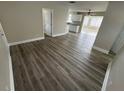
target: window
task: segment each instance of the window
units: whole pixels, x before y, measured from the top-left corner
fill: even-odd
[[[90,27],[91,26],[99,27],[101,24],[103,17],[91,17]]]

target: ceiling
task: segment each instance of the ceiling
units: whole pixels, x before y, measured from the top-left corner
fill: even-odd
[[[105,1],[77,1],[77,2],[73,4],[69,4],[69,9],[74,10],[80,11],[84,12],[89,10],[90,8],[91,10],[91,11],[95,12],[94,11],[96,12],[101,11],[106,11],[107,7],[109,2]]]
[[[94,12],[102,11],[106,11],[107,7],[109,2],[107,1],[74,1],[77,3],[72,3],[72,4],[68,2],[70,1],[59,1],[58,4],[60,3],[62,5],[67,5],[68,6],[70,10],[79,11],[86,12],[90,9]]]

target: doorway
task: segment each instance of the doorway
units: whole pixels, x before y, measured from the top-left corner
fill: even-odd
[[[48,36],[52,36],[53,32],[53,10],[48,8],[44,8],[42,9],[43,21],[43,29],[44,37]]]
[[[92,34],[97,35],[98,32],[102,22],[103,18],[103,16],[85,16],[84,18],[82,30],[81,31],[83,32]]]
[[[92,49],[94,43],[98,32],[102,22],[103,18],[103,16],[94,16],[86,15],[88,16],[84,16],[83,23],[82,24],[82,28],[80,34],[84,39],[85,37],[85,41],[87,42],[85,42],[87,46],[91,49]]]

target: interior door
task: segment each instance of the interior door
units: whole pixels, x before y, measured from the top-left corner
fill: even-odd
[[[6,90],[11,90],[10,85],[10,75],[9,62],[10,62],[9,59],[10,55],[9,54],[9,48],[7,42],[7,40],[3,31],[3,29],[0,23],[0,91],[3,90],[3,91]]]
[[[44,33],[47,35],[52,36],[52,9],[45,9],[47,8],[43,9],[43,22],[44,26],[43,24],[44,28]]]

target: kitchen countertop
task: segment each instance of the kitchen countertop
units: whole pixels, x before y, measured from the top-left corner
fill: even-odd
[[[69,25],[80,26],[81,22],[79,21],[71,21],[66,23]]]

